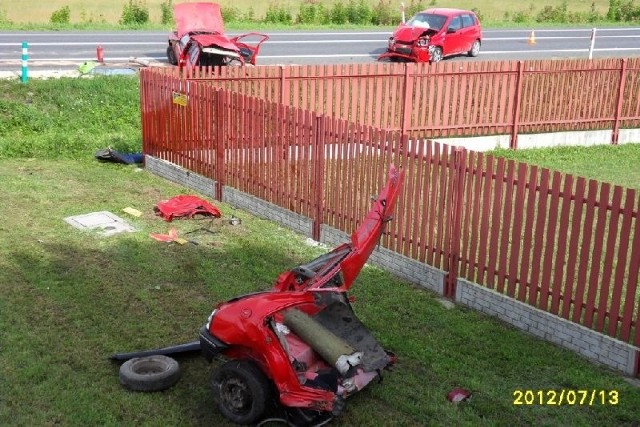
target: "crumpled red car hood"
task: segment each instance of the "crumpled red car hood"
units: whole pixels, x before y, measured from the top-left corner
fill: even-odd
[[[418,27],[405,26],[401,26],[395,30],[393,35],[395,40],[398,41],[410,42],[414,41],[420,37],[426,30],[433,34],[433,31],[426,28]]]
[[[304,290],[333,291],[344,292],[348,290],[360,272],[378,243],[387,223],[391,220],[391,216],[402,185],[404,171],[399,171],[392,165],[390,169],[387,182],[358,228],[351,236],[351,242],[342,244],[331,251],[307,263],[285,272],[279,276],[273,288],[278,291]]]
[[[205,2],[198,2],[196,3],[182,3],[174,5],[174,17],[177,27],[177,35],[179,39],[185,34],[192,32],[203,32],[224,34],[224,29],[220,5],[215,3]]]

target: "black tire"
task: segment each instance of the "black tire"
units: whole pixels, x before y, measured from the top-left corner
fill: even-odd
[[[441,61],[443,58],[443,53],[441,48],[440,47],[436,47],[431,54],[430,62],[432,63],[436,63]]]
[[[271,387],[268,380],[256,364],[248,360],[233,360],[227,362],[215,371],[212,378],[213,397],[220,412],[231,421],[238,424],[252,424],[263,418],[268,404],[271,400]]]
[[[168,62],[172,65],[178,65],[178,61],[175,55],[175,53],[172,46],[170,44],[167,48],[166,53],[168,60]]]
[[[155,356],[142,357],[129,359],[121,365],[119,373],[119,379],[122,385],[131,390],[136,391],[148,392],[164,390],[169,388],[175,384],[179,379],[181,374],[178,362],[176,360],[164,355],[153,355]]]
[[[468,52],[468,56],[471,57],[475,57],[479,54],[481,46],[481,44],[479,40],[475,40],[471,48]]]

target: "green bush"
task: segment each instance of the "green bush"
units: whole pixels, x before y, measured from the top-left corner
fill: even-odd
[[[555,7],[550,6],[546,6],[537,14],[536,19],[537,22],[545,22],[564,23],[568,22],[567,19],[568,16],[567,11],[568,5],[566,1],[560,5]]]
[[[67,5],[53,12],[50,18],[50,23],[57,24],[68,24],[70,21],[70,7]]]
[[[174,20],[173,13],[173,7],[172,0],[165,0],[160,4],[161,10],[161,23],[165,25],[169,25],[173,24]]]
[[[340,25],[345,24],[348,22],[347,10],[343,3],[339,2],[333,4],[333,6],[330,13],[331,23]]]
[[[616,21],[620,22],[629,21],[635,21],[640,19],[640,5],[636,6],[634,4],[634,0],[629,0],[625,1],[621,0],[609,0],[609,8],[607,14],[607,19],[611,21]]]
[[[297,22],[301,24],[326,24],[330,23],[329,11],[323,4],[316,0],[305,0],[300,6],[297,18]]]
[[[129,0],[129,2],[123,6],[123,10],[120,21],[120,25],[140,25],[148,23],[149,19],[149,11],[144,0]]]
[[[407,20],[417,13],[428,8],[427,6],[426,6],[419,0],[418,1],[412,0],[410,4],[405,8],[405,15]],[[433,1],[430,5],[430,7],[434,5]]]
[[[371,20],[373,24],[378,25],[391,25],[399,23],[400,19],[397,17],[399,16],[395,9],[391,4],[391,0],[379,0],[379,2],[373,7]]]
[[[269,23],[275,23],[290,24],[293,22],[291,13],[284,7],[272,3],[268,7],[265,16],[264,22]]]
[[[221,13],[223,22],[238,22],[242,20],[242,13],[238,7],[232,6],[225,6],[221,8]]]
[[[362,25],[366,25],[371,23],[372,15],[371,9],[365,0],[349,0],[346,9],[347,19],[349,23],[353,24]]]
[[[11,24],[11,20],[8,19],[7,15],[6,10],[0,10],[0,24]]]
[[[247,11],[242,17],[241,19],[246,22],[253,22],[256,20],[255,13],[253,7],[249,7]]]

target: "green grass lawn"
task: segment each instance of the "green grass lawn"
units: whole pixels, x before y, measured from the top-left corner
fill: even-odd
[[[215,303],[242,293],[269,288],[279,272],[317,255],[320,250],[304,245],[304,238],[278,226],[218,203],[227,216],[233,213],[242,219],[241,226],[216,225],[216,234],[196,233],[191,235],[200,245],[162,244],[147,235],[174,226],[182,233],[201,227],[201,221],[164,222],[151,213],[155,202],[187,191],[133,166],[100,164],[88,155],[77,160],[13,159],[0,160],[3,200],[0,210],[0,379],[0,425],[220,425],[225,423],[214,408],[207,381],[213,366],[198,358],[180,358],[184,377],[169,391],[152,394],[128,392],[118,384],[118,365],[107,358],[115,352],[152,348],[193,340]],[[445,309],[434,294],[407,284],[374,267],[367,267],[354,286],[356,312],[384,346],[398,354],[399,362],[393,371],[350,401],[338,425],[632,425],[640,418],[640,392],[617,374],[598,368],[570,352],[530,337],[501,323],[465,308]],[[540,405],[514,406],[515,390],[562,390],[617,390],[620,404],[558,407]],[[62,220],[67,216],[106,210],[127,218],[139,231],[106,238],[73,229]],[[475,392],[472,400],[457,406],[446,401],[446,395],[453,387],[465,387]],[[128,205],[145,212],[141,218],[130,217],[121,210]]]
[[[240,226],[216,224],[215,233],[190,234],[200,245],[164,244],[151,239],[148,233],[165,233],[174,225],[182,235],[203,225],[193,220],[167,223],[153,215],[153,206],[160,200],[189,191],[133,166],[100,163],[92,158],[96,149],[111,145],[123,151],[140,150],[138,81],[129,77],[102,77],[93,79],[32,80],[26,86],[15,81],[0,81],[0,334],[0,426],[79,425],[211,426],[227,424],[215,410],[208,383],[213,366],[198,357],[179,358],[184,375],[175,387],[160,393],[127,392],[118,382],[118,365],[107,359],[112,353],[152,348],[192,341],[216,303],[240,294],[269,288],[279,273],[319,254],[322,250],[304,245],[305,238],[277,225],[215,201],[227,216],[234,214],[243,220]],[[438,296],[402,281],[375,267],[366,267],[353,288],[356,313],[385,347],[399,355],[395,370],[350,400],[343,415],[332,424],[348,426],[499,425],[636,425],[640,419],[640,391],[616,373],[597,367],[572,353],[518,331],[495,320],[462,307],[447,310],[438,301]],[[619,399],[617,405],[514,405],[516,390],[539,392],[569,390],[617,391]],[[127,219],[139,231],[107,237],[73,229],[62,218],[97,211],[110,211]],[[608,181],[638,169],[628,158],[634,154],[615,147],[601,147],[608,152],[590,166],[585,160],[582,174]],[[455,406],[447,401],[446,395],[454,386],[473,390],[472,400]],[[572,148],[573,156],[547,156],[562,161],[554,166],[563,171],[573,166],[583,149]],[[129,206],[143,211],[141,218],[130,217],[121,210]]]

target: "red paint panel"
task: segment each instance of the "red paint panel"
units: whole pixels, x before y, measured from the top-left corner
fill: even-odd
[[[610,291],[613,268],[613,261],[615,258],[616,246],[620,240],[618,234],[618,226],[620,217],[622,198],[622,187],[615,186],[611,201],[611,205],[610,209],[601,205],[599,209],[606,209],[610,210],[609,221],[606,231],[607,235],[603,269],[599,286],[599,299],[597,313],[596,331],[604,331],[604,323],[610,309],[613,309],[609,302],[610,298]],[[619,319],[611,317],[609,321],[615,325]]]
[[[594,207],[594,214],[597,218],[596,226],[595,230],[594,243],[591,250],[592,256],[590,263],[591,267],[586,307],[586,311],[583,324],[588,327],[592,327],[592,325],[596,302],[596,295],[601,283],[601,265],[603,261],[603,244],[605,236],[605,229],[608,214],[607,209],[609,201],[610,184],[602,184],[600,187],[600,195],[597,207]],[[603,297],[609,298],[608,294]]]
[[[578,272],[578,276],[572,321],[576,323],[582,323],[581,318],[587,310],[592,312],[594,306],[586,307],[585,298],[585,292],[587,280],[587,273],[589,269],[590,261],[591,242],[593,233],[593,225],[598,187],[597,182],[593,180],[589,180],[585,211],[585,216],[582,222],[582,243],[580,247],[580,255],[577,268]]]
[[[501,232],[502,228],[501,224],[503,203],[503,188],[505,168],[505,158],[497,158],[497,163],[494,178],[492,181],[493,186],[492,195],[493,202],[490,215],[491,223],[491,229],[487,234],[489,238],[488,243],[488,249],[489,255],[488,259],[486,285],[491,289],[495,287],[497,271],[497,260],[501,246],[501,238],[505,240]]]
[[[529,264],[531,260],[531,254],[533,247],[532,233],[535,225],[534,219],[535,215],[535,204],[538,173],[538,169],[536,165],[529,168],[529,177],[526,190],[526,207],[523,239],[521,243],[522,249],[522,260],[520,266],[518,297],[519,300],[525,302],[526,297],[529,284]],[[534,258],[533,263],[537,262]]]
[[[560,304],[561,297],[567,302],[571,299],[571,295],[564,294],[564,273],[565,269],[569,227],[569,219],[571,204],[571,197],[573,186],[573,177],[569,175],[564,176],[564,184],[560,194],[555,194],[560,186],[556,179],[556,174],[559,176],[558,181],[562,178],[559,173],[554,173],[552,208],[557,211],[558,205],[561,201],[562,206],[561,210],[556,242],[555,253],[554,272],[550,287],[551,295],[551,306],[549,311],[554,314],[559,314]],[[555,248],[548,246],[546,250],[549,252]]]
[[[556,256],[554,254],[554,248],[560,243],[556,236],[556,231],[558,220],[558,210],[560,198],[561,184],[562,175],[558,172],[554,172],[552,176],[552,181],[550,190],[548,218],[547,223],[547,228],[545,236],[544,260],[542,264],[542,270],[540,288],[540,301],[537,307],[549,312],[549,300],[550,290],[554,285],[551,281],[553,266],[553,261]]]
[[[502,179],[505,184],[502,221],[501,228],[501,234],[497,277],[497,291],[504,294],[505,288],[505,283],[507,278],[510,240],[509,231],[512,227],[514,202],[515,172],[515,162],[508,159],[506,167],[506,174]]]
[[[530,191],[537,192],[537,203],[527,208],[536,210],[533,252],[533,256],[531,262],[531,270],[529,294],[529,304],[538,308],[538,298],[541,286],[540,279],[540,275],[543,265],[543,250],[545,237],[545,226],[547,219],[547,208],[549,181],[549,169],[542,169],[540,176],[540,183],[538,188],[530,188]]]
[[[625,273],[629,265],[629,239],[623,238],[631,235],[634,203],[636,199],[636,195],[634,190],[626,190],[624,206],[621,213],[622,218],[621,225],[619,246],[616,261],[614,284],[611,301],[610,320],[608,330],[608,334],[615,337],[618,325],[625,320],[619,318],[623,302],[621,299],[624,285]],[[630,291],[630,286],[626,286],[627,293],[625,301],[630,298],[635,300],[635,296]],[[627,329],[627,336],[623,339],[627,342],[629,338]],[[638,222],[637,215],[636,222]]]

